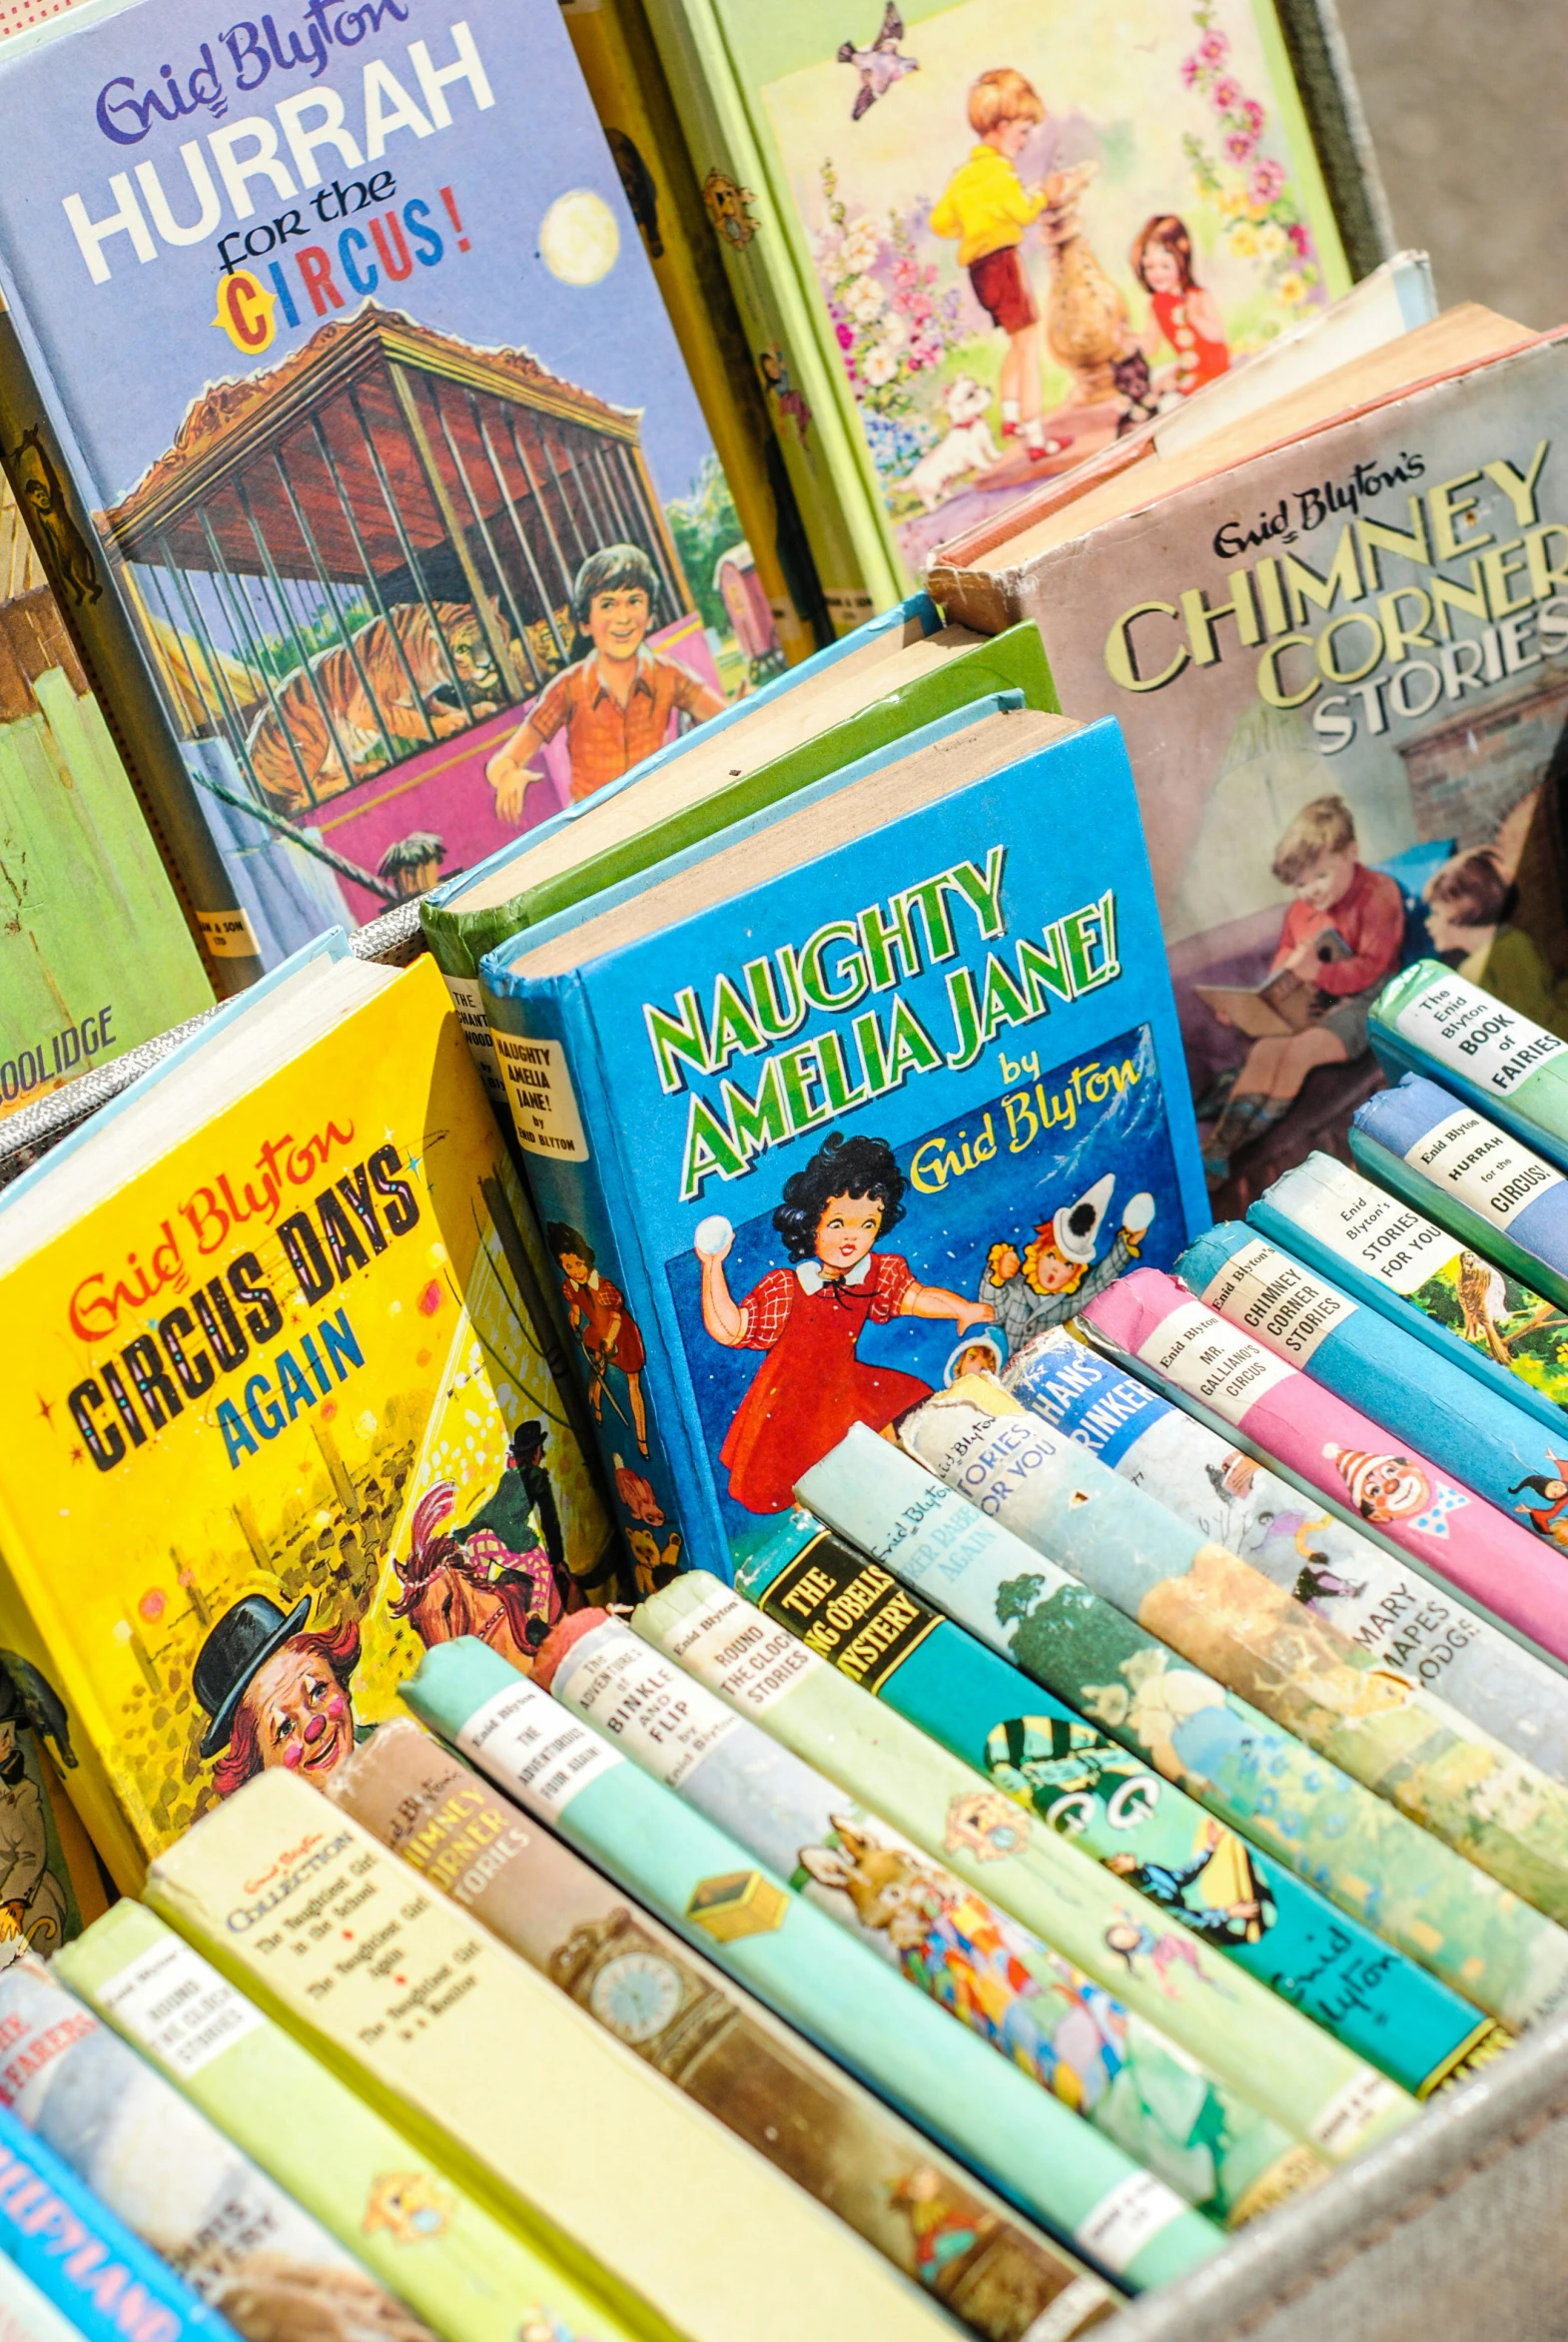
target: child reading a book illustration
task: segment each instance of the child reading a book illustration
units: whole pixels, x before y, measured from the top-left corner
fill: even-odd
[[[550,1222],[547,1231],[547,1242],[562,1271],[562,1292],[570,1325],[581,1343],[590,1365],[589,1399],[596,1422],[601,1421],[609,1367],[618,1367],[625,1379],[630,1410],[629,1423],[642,1456],[649,1455],[645,1404],[640,1378],[646,1357],[641,1334],[618,1288],[598,1273],[593,1246],[569,1223]],[[624,1412],[610,1390],[610,1403],[626,1420]]]
[[[360,1629],[351,1617],[329,1631],[304,1632],[312,1598],[306,1594],[287,1615],[266,1595],[249,1595],[215,1623],[197,1658],[191,1681],[196,1700],[211,1718],[199,1746],[203,1760],[219,1759],[212,1781],[219,1798],[228,1797],[265,1768],[284,1767],[317,1785],[352,1755],[358,1735],[350,1685],[361,1654]]]
[[[1396,881],[1360,863],[1354,819],[1343,797],[1334,794],[1310,801],[1280,837],[1272,862],[1273,876],[1296,896],[1286,912],[1269,976],[1288,971],[1315,988],[1311,1017],[1302,1031],[1253,1041],[1203,1150],[1204,1170],[1211,1186],[1223,1182],[1233,1154],[1285,1116],[1315,1067],[1353,1062],[1368,1053],[1367,1010],[1380,987],[1400,964],[1404,932],[1404,904]],[[1233,1020],[1217,1005],[1213,1010],[1223,1024]]]
[[[1026,191],[1018,177],[1016,162],[1047,109],[1031,82],[1014,68],[999,68],[982,73],[969,90],[968,117],[979,143],[953,175],[928,220],[933,236],[959,240],[959,265],[967,270],[977,301],[1008,340],[999,382],[1004,439],[1021,435],[1031,460],[1042,460],[1062,451],[1065,441],[1048,437],[1041,416],[1041,321],[1021,254],[1023,232],[1047,207],[1053,192],[1049,182]]]
[[[792,1505],[794,1483],[860,1422],[882,1433],[899,1414],[933,1394],[929,1385],[913,1375],[860,1361],[856,1350],[863,1327],[899,1316],[954,1320],[961,1332],[992,1319],[991,1305],[917,1282],[904,1256],[872,1248],[903,1216],[906,1183],[887,1141],[833,1133],[807,1165],[789,1177],[772,1219],[792,1266],[769,1270],[738,1304],[729,1291],[722,1264],[733,1243],[733,1228],[720,1214],[703,1221],[696,1231],[703,1323],[710,1336],[725,1347],[758,1349],[768,1353],[728,1429],[720,1451],[733,1499],[752,1513],[778,1513]]]
[[[1228,371],[1229,359],[1223,324],[1211,294],[1198,285],[1193,274],[1190,235],[1183,222],[1174,215],[1162,214],[1150,218],[1134,243],[1131,256],[1133,272],[1151,296],[1152,323],[1139,340],[1146,355],[1152,359],[1163,343],[1175,353],[1176,366],[1162,374],[1161,385],[1185,396]]]
[[[542,748],[564,727],[570,763],[570,795],[576,801],[607,785],[662,745],[677,711],[699,722],[721,710],[723,699],[681,665],[644,647],[659,587],[653,564],[640,547],[622,542],[599,549],[582,562],[573,584],[573,617],[592,649],[553,677],[514,734],[485,766],[499,820],[521,826],[525,795],[536,774],[529,769]]]
[[[1105,1257],[1095,1265],[1095,1251],[1115,1185],[1115,1175],[1108,1173],[1072,1202],[1036,1226],[1034,1237],[1021,1252],[1010,1240],[991,1245],[978,1297],[989,1305],[1014,1354],[1037,1333],[1068,1322],[1138,1260],[1156,1209],[1153,1195],[1144,1190],[1130,1198],[1118,1233]]]
[[[1518,888],[1495,846],[1485,846],[1455,855],[1432,876],[1423,892],[1432,954],[1524,1016],[1564,1038],[1568,1038],[1568,1012],[1549,966],[1531,935],[1512,924],[1518,901]]]

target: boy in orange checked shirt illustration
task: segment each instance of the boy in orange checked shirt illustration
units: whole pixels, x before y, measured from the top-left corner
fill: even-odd
[[[1063,442],[1047,438],[1041,419],[1041,348],[1039,315],[1021,253],[1023,231],[1046,209],[1052,194],[1051,182],[1026,191],[1017,175],[1016,162],[1047,109],[1026,76],[1009,67],[983,72],[970,89],[967,115],[979,142],[953,176],[929,218],[932,234],[959,241],[959,264],[968,271],[976,299],[1009,341],[999,380],[1003,438],[1021,435],[1032,460],[1060,452]]]
[[[499,820],[520,826],[534,757],[564,726],[570,763],[570,794],[577,801],[616,779],[664,743],[672,714],[678,709],[697,723],[721,711],[723,699],[677,663],[644,647],[659,584],[648,556],[637,546],[616,543],[591,554],[578,569],[573,588],[573,617],[593,646],[588,654],[558,673],[545,688],[522,724],[485,767]]]

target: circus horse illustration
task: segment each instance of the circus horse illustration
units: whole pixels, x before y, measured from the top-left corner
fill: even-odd
[[[536,1651],[563,1611],[562,1596],[550,1558],[541,1542],[519,1553],[510,1548],[489,1528],[481,1526],[462,1538],[447,1526],[455,1509],[456,1491],[450,1482],[438,1482],[418,1501],[411,1519],[409,1557],[394,1561],[400,1591],[390,1606],[392,1616],[406,1619],[425,1647],[473,1635],[526,1674]]]

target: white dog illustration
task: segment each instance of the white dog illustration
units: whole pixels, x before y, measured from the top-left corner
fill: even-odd
[[[956,376],[943,394],[942,403],[952,425],[943,438],[921,458],[908,475],[906,484],[918,494],[927,513],[934,512],[967,473],[1001,461],[986,419],[992,393],[968,374]]]

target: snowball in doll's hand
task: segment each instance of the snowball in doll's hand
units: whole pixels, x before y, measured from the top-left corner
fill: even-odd
[[[702,1255],[720,1259],[726,1255],[733,1241],[734,1231],[732,1223],[722,1214],[711,1214],[700,1221],[695,1231],[693,1240],[696,1251]]]

